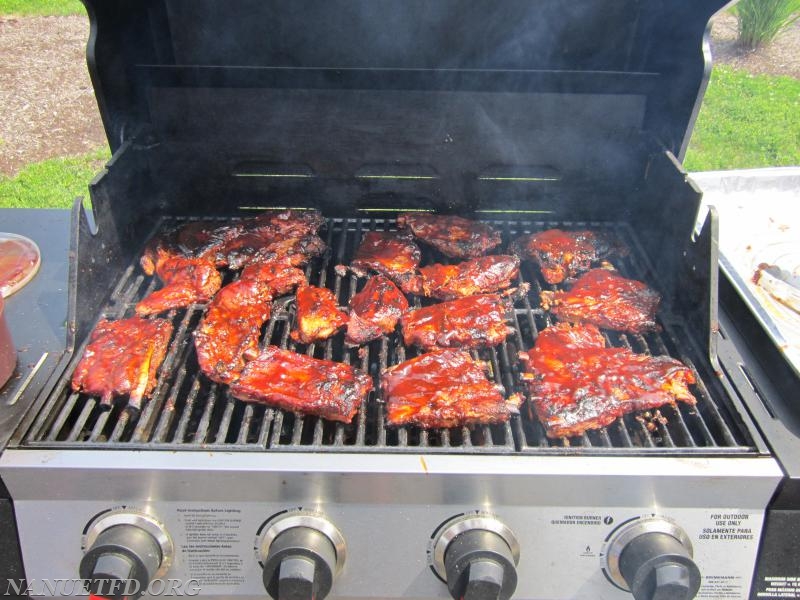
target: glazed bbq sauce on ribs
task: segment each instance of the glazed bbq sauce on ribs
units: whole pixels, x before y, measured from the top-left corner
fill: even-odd
[[[416,345],[428,350],[437,347],[458,348],[469,348],[496,345],[502,343],[513,330],[507,323],[508,315],[514,307],[512,301],[497,294],[485,294],[472,296],[407,311],[401,321],[405,345]]]
[[[562,323],[540,331],[533,349],[520,353],[520,359],[528,372],[523,376],[528,382],[532,404],[539,420],[545,428],[547,436],[553,438],[578,436],[588,430],[604,427],[620,417],[635,411],[655,408],[678,401],[693,404],[697,402],[687,386],[696,382],[693,372],[681,362],[670,357],[636,354],[625,348],[607,348],[605,338],[596,326]]]
[[[627,251],[619,244],[612,243],[607,235],[589,231],[563,231],[559,229],[552,229],[518,237],[509,246],[509,251],[524,260],[531,260],[539,265],[543,277],[547,283],[557,284],[590,269],[593,264],[608,256],[613,252],[623,254]]]
[[[350,312],[345,339],[348,344],[357,345],[364,344],[381,336],[393,332],[403,313],[409,308],[409,304],[404,294],[392,281],[382,275],[375,275],[369,279],[363,289],[352,297],[349,304]]]
[[[478,424],[489,424],[505,422],[517,411],[522,398],[516,394],[507,399],[503,397],[502,388],[488,381],[485,374],[486,364],[473,360],[469,353],[461,350],[439,349],[388,368],[381,374],[381,387],[387,410],[387,423],[392,426],[415,425],[425,428],[447,428]]]
[[[221,287],[222,279],[213,262],[201,257],[187,257],[168,254],[164,249],[158,249],[158,257],[155,263],[155,272],[164,285],[159,289],[154,291],[136,305],[135,311],[140,317],[155,314],[174,309],[184,308],[194,304],[208,303]]]
[[[304,286],[297,290],[296,299],[296,309],[295,328],[291,331],[290,336],[295,342],[307,344],[323,341],[333,335],[348,322],[348,317],[339,307],[336,297],[330,289],[313,286]]]
[[[405,213],[397,216],[397,224],[399,228],[408,230],[417,238],[432,246],[447,256],[453,258],[468,259],[483,255],[500,244],[502,240],[500,234],[487,224],[457,216],[441,215],[436,215],[428,213]]]
[[[332,361],[317,359],[273,346],[268,346],[253,360],[246,365],[239,378],[231,387],[232,395],[241,400],[261,403],[282,409],[320,417],[349,424],[372,389],[372,381],[370,377],[349,365]]]
[[[92,333],[84,353],[73,374],[71,384],[74,391],[101,397],[101,404],[110,405],[114,395],[129,395],[128,405],[136,409],[140,408],[142,399],[150,395],[157,384],[157,372],[166,354],[173,329],[172,323],[164,319],[145,319],[134,317],[115,321],[100,320]]]
[[[520,260],[517,256],[503,255],[490,255],[454,264],[432,264],[419,269],[419,284],[415,293],[428,297],[444,300],[450,300],[480,294],[495,292],[508,288],[519,273]]]
[[[195,346],[199,365],[202,372],[212,380],[221,383],[229,383],[236,379],[245,365],[245,360],[257,356],[261,326],[270,318],[272,298],[289,292],[297,286],[305,284],[306,280],[303,271],[293,266],[289,258],[253,262],[245,268],[238,280],[222,288],[209,306],[206,315],[195,333]]]
[[[404,232],[389,232],[371,231],[365,233],[352,261],[348,267],[358,276],[363,277],[372,272],[382,274],[397,284],[406,292],[413,292],[418,286],[417,270],[421,259],[421,252],[418,246],[414,243],[411,235]]]
[[[569,291],[542,291],[541,296],[542,308],[550,311],[561,320],[576,323],[591,323],[603,328],[634,333],[643,333],[657,329],[656,316],[661,296],[642,282],[625,278],[613,271],[602,269],[594,269],[579,277]]]

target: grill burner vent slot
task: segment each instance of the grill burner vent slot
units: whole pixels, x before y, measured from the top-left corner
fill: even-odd
[[[690,338],[680,320],[662,308],[659,319],[664,331],[645,335],[608,333],[608,343],[642,353],[668,354],[689,364],[698,375],[698,384],[692,387],[698,401],[697,407],[679,406],[625,416],[607,427],[571,439],[549,440],[526,402],[508,424],[424,431],[414,427],[388,428],[384,422],[384,407],[377,392],[372,393],[351,424],[335,423],[234,400],[225,386],[212,383],[198,372],[192,334],[202,318],[203,306],[170,313],[176,331],[160,372],[158,386],[139,414],[130,412],[119,402],[110,410],[100,410],[98,399],[71,392],[69,379],[84,349],[80,347],[22,442],[28,447],[280,451],[499,454],[526,453],[563,454],[735,454],[756,452],[728,412],[724,392],[706,363],[691,352],[691,343],[677,344]],[[263,329],[262,344],[272,344],[322,358],[353,364],[374,377],[377,391],[380,370],[416,355],[416,349],[405,349],[397,332],[368,344],[363,352],[344,345],[342,333],[320,344],[296,345],[288,335],[295,315],[291,296],[275,300],[272,317]],[[524,262],[519,280],[530,283],[530,295],[517,303],[511,323],[515,331],[503,345],[474,352],[475,356],[491,365],[491,376],[508,394],[527,391],[521,383],[517,351],[532,348],[538,332],[553,321],[537,304],[540,291],[553,288],[541,281],[536,268]],[[330,288],[344,307],[365,282],[351,275],[339,276],[333,267],[350,262],[365,230],[394,230],[394,219],[380,218],[331,219],[321,234],[331,250],[306,268],[309,283]],[[631,249],[629,256],[612,261],[622,274],[657,285],[657,273],[648,265],[632,231],[626,224],[513,221],[492,221],[503,234],[503,249],[516,236],[553,227],[608,229]],[[156,279],[142,275],[137,257],[120,278],[100,316],[114,319],[130,316],[136,303],[158,286]],[[423,245],[423,265],[448,259]],[[176,219],[164,219],[160,229],[176,225]],[[417,305],[431,302],[417,299]]]

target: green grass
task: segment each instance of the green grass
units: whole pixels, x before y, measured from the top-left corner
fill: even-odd
[[[88,154],[76,157],[50,159],[42,162],[30,164],[14,177],[0,176],[0,208],[70,208],[76,196],[88,196],[87,186],[96,173],[100,171],[109,157],[108,149],[103,148]]]
[[[0,15],[40,15],[44,16],[55,15],[86,15],[85,8],[79,0],[0,0]]]
[[[715,68],[696,124],[684,164],[688,171],[720,170],[742,168],[800,165],[800,80],[791,77],[755,75],[723,66]]]

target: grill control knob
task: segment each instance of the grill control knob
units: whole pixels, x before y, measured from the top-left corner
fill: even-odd
[[[276,600],[322,600],[329,594],[334,580],[343,567],[346,550],[344,538],[336,527],[322,515],[308,511],[299,510],[281,514],[266,523],[257,541],[257,551],[263,567],[263,583],[269,595]]]
[[[89,525],[83,541],[84,554],[79,565],[79,573],[91,594],[110,599],[137,598],[145,592],[152,580],[164,574],[168,568],[172,555],[172,544],[162,525],[149,515],[133,511],[122,510],[104,513]]]
[[[617,584],[630,591],[636,600],[690,600],[695,598],[700,586],[701,577],[699,569],[692,559],[693,552],[691,543],[685,532],[671,521],[659,518],[649,518],[635,521],[622,528],[610,542],[606,557],[608,573]]]
[[[458,600],[508,600],[514,592],[517,584],[516,566],[519,560],[519,545],[513,532],[504,524],[492,516],[480,512],[456,517],[440,527],[434,535],[429,553],[431,566],[437,576],[445,582],[452,597]]]

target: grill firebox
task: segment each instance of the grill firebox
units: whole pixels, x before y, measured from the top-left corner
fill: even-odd
[[[687,325],[672,314],[666,300],[658,317],[663,331],[645,335],[608,333],[609,344],[642,353],[668,354],[693,367],[699,382],[692,388],[698,400],[697,406],[666,406],[659,411],[629,414],[607,427],[571,439],[549,440],[526,401],[508,424],[432,430],[386,427],[379,383],[380,371],[415,355],[416,350],[405,348],[397,331],[358,349],[345,346],[342,332],[322,344],[296,345],[288,335],[293,323],[294,305],[290,296],[275,300],[271,318],[262,331],[261,342],[356,366],[375,378],[375,388],[351,424],[345,425],[236,400],[229,395],[227,387],[208,381],[198,370],[192,334],[204,314],[202,305],[168,313],[176,328],[154,392],[139,413],[128,408],[120,397],[110,410],[99,405],[99,399],[71,392],[68,381],[84,349],[79,347],[22,442],[32,447],[280,451],[367,452],[434,452],[475,454],[548,453],[658,453],[726,454],[754,452],[753,443],[728,410],[724,389],[713,379],[706,360],[693,354],[684,334]],[[511,323],[515,331],[504,344],[472,353],[491,366],[490,377],[509,394],[528,391],[521,381],[517,352],[533,347],[538,331],[552,323],[550,315],[538,308],[540,291],[554,288],[541,279],[536,268],[524,262],[517,284],[530,283],[530,294],[516,302]],[[327,240],[329,252],[310,263],[305,271],[310,284],[331,288],[344,307],[366,280],[336,273],[335,265],[348,264],[366,230],[396,230],[395,220],[390,218],[329,219],[321,234]],[[624,223],[551,222],[508,220],[490,222],[503,234],[503,249],[516,236],[553,227],[608,230],[631,250],[628,256],[611,261],[622,274],[659,286],[657,272],[649,265],[632,229]],[[137,257],[121,275],[99,317],[114,319],[132,316],[135,304],[158,286],[157,278],[143,275]],[[423,265],[449,259],[423,246]],[[153,232],[153,236],[187,219],[163,218]],[[236,275],[228,274],[226,284]]]

